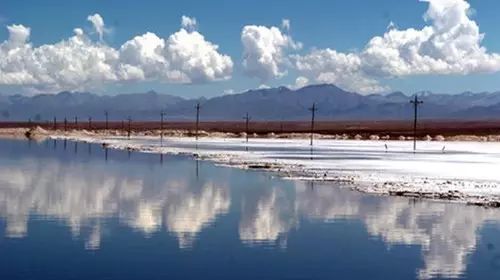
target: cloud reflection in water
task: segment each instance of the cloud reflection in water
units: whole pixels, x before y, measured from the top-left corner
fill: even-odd
[[[287,182],[271,179],[252,181],[249,186],[238,186],[239,195],[232,195],[231,179],[216,173],[207,173],[197,179],[189,160],[161,167],[140,162],[124,171],[122,165],[100,161],[63,161],[53,157],[38,159],[31,157],[22,157],[11,161],[4,159],[0,174],[0,218],[6,221],[5,235],[10,238],[22,238],[28,235],[28,221],[32,215],[64,223],[75,237],[83,236],[85,249],[99,250],[104,232],[113,234],[106,230],[106,218],[117,218],[120,223],[141,233],[146,237],[166,231],[177,239],[179,248],[183,249],[192,248],[201,232],[217,223],[220,218],[234,210],[239,217],[236,231],[242,243],[248,246],[260,246],[286,248],[294,244],[288,244],[287,235],[294,230],[300,230],[300,222],[329,223],[347,219],[362,221],[368,233],[376,240],[381,240],[389,247],[395,245],[412,245],[421,247],[423,266],[416,271],[419,278],[426,279],[439,275],[445,277],[458,277],[466,272],[468,256],[477,248],[479,231],[487,222],[500,222],[500,211],[457,204],[425,201],[413,201],[405,198],[375,197],[335,187],[301,182]],[[247,176],[263,177],[256,172]],[[82,226],[89,230],[82,231]]]

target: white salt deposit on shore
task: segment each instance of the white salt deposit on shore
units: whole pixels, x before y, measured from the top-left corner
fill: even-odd
[[[412,152],[412,143],[407,141],[364,141],[319,139],[315,141],[314,150],[310,148],[308,139],[252,139],[247,145],[243,139],[235,138],[201,138],[196,142],[194,138],[182,137],[173,137],[165,138],[161,147],[159,137],[134,137],[129,140],[122,137],[98,137],[90,135],[75,134],[62,136],[52,136],[58,139],[67,139],[105,144],[108,148],[125,149],[156,153],[193,155],[199,158],[213,161],[217,163],[244,168],[269,170],[291,179],[350,182],[354,189],[364,192],[434,199],[442,199],[465,202],[480,205],[500,207],[500,174],[498,170],[500,163],[500,142],[437,142],[423,141],[418,143],[417,153]]]

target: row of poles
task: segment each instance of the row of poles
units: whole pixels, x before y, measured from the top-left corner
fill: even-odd
[[[417,131],[418,113],[418,106],[423,104],[424,102],[421,100],[419,100],[417,95],[415,95],[413,100],[410,101],[414,108],[414,112],[413,131],[413,151],[416,151]],[[310,141],[310,146],[313,146],[315,118],[316,111],[318,111],[318,109],[316,105],[316,103],[313,103],[312,107],[308,109],[311,111]]]
[[[131,125],[132,119],[130,116],[126,119],[128,123],[127,135],[129,139],[130,138],[131,132]],[[105,114],[105,129],[108,130],[109,128],[109,112],[105,110],[104,116]],[[63,121],[63,127],[64,131],[67,131],[69,123],[67,118],[65,117]],[[88,129],[93,129],[92,122],[93,121],[92,117],[88,117],[87,124],[88,122]],[[57,118],[55,117],[54,116],[52,126],[55,131],[57,128]],[[78,121],[79,120],[77,116],[75,116],[74,119],[74,124],[77,128],[79,124]],[[122,120],[121,125],[122,130],[125,130],[125,122],[123,121]],[[162,111],[162,131],[163,129],[163,118],[164,114]],[[30,118],[29,120],[29,124],[33,124]]]
[[[419,100],[417,95],[415,95],[413,100],[410,101],[414,108],[413,134],[413,150],[416,151],[417,130],[418,114],[418,106],[424,103],[422,102],[424,101]],[[315,102],[314,104],[313,102],[312,107],[308,108],[311,113],[310,134],[310,146],[314,146],[313,145],[315,126],[315,116],[318,109]],[[247,123],[247,132],[248,130],[248,122],[249,118],[247,113],[246,117]],[[248,141],[248,133],[247,135],[247,143]]]
[[[415,95],[413,100],[410,101],[414,108],[413,134],[413,150],[416,151],[417,130],[418,114],[418,106],[424,103],[420,100],[419,100],[417,95]],[[312,148],[314,141],[315,121],[316,113],[318,110],[315,101],[309,109],[307,109],[311,112],[310,135],[310,145]],[[245,120],[245,124],[246,144],[249,140],[249,123],[251,118],[248,112],[243,118]],[[196,107],[196,130],[195,135],[197,141],[198,139],[199,120],[200,114],[200,103],[197,103]],[[163,117],[165,113],[162,110],[161,115],[161,139],[163,139]]]
[[[109,127],[109,112],[107,111],[105,111],[105,129],[108,129]],[[69,123],[67,118],[65,117],[63,121],[64,129],[66,131]],[[92,117],[89,116],[88,119],[88,128],[91,129],[92,129]],[[57,119],[55,116],[53,119],[53,128],[54,130],[57,129]],[[79,120],[77,116],[75,116],[74,119],[74,125],[77,126],[78,126],[78,120]],[[31,118],[28,120],[31,125],[32,121]]]
[[[413,150],[416,150],[417,129],[418,115],[418,109],[419,105],[423,104],[423,101],[419,100],[417,95],[415,95],[413,100],[410,101],[414,108],[413,135]],[[311,107],[307,109],[311,112],[310,133],[310,146],[313,146],[315,126],[316,113],[318,110],[316,103],[313,103]],[[200,112],[201,106],[198,102],[195,107],[196,111],[195,135],[195,139],[198,140],[199,132]],[[163,136],[164,124],[166,113],[165,111],[161,111],[160,114],[160,140],[162,146],[163,144]],[[248,144],[249,138],[249,124],[251,119],[252,119],[248,112],[243,118],[245,121],[245,125],[246,141]],[[109,111],[104,111],[105,119],[105,130],[109,129]],[[130,138],[131,134],[131,126],[132,118],[129,116],[126,120],[128,121],[127,137]],[[88,125],[89,129],[92,129],[92,117],[88,117]],[[64,130],[66,131],[68,126],[68,122],[67,118],[64,118]],[[53,125],[54,131],[57,127],[57,120],[54,116]],[[78,123],[78,117],[74,117],[74,123],[77,127]],[[122,120],[122,130],[126,129],[125,128],[125,124]]]

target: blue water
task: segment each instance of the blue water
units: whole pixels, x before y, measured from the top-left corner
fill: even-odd
[[[233,169],[185,157],[135,153],[125,151],[105,150],[99,145],[60,141],[32,142],[12,140],[0,140],[0,279],[418,279],[440,279],[455,278],[478,279],[500,279],[500,210],[456,204],[367,195],[349,190],[348,186],[282,180],[264,172]]]

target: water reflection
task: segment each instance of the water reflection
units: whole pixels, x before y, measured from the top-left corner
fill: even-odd
[[[228,212],[230,204],[229,189],[224,185],[220,185],[211,181],[204,181],[199,184],[191,184],[191,180],[176,177],[169,180],[158,181],[146,175],[121,173],[118,169],[104,168],[98,164],[84,164],[76,162],[64,162],[54,159],[46,159],[42,161],[27,159],[21,159],[14,165],[6,166],[0,169],[0,217],[6,221],[6,237],[15,238],[25,237],[28,233],[28,221],[31,213],[42,218],[62,221],[68,226],[74,236],[80,236],[82,226],[91,227],[91,232],[86,238],[86,249],[99,249],[104,219],[117,216],[121,222],[143,233],[147,236],[160,230],[162,225],[177,237],[181,248],[190,247],[197,234],[205,227],[213,223],[218,216]]]
[[[211,183],[203,185],[202,189],[198,193],[188,192],[182,192],[177,194],[179,198],[175,198],[168,205],[164,213],[165,224],[169,231],[175,233],[179,241],[179,246],[182,248],[191,247],[197,233],[201,232],[203,228],[211,224],[218,215],[227,213],[230,205],[229,192],[227,188],[220,188]]]
[[[329,186],[316,186],[306,183],[296,182],[294,196],[288,196],[279,189],[268,188],[257,200],[245,199],[242,206],[243,212],[239,229],[241,240],[247,244],[276,244],[282,247],[286,245],[286,236],[291,229],[299,227],[299,219],[326,223],[333,223],[338,220],[352,219],[361,220],[372,237],[382,239],[389,247],[393,245],[416,245],[421,247],[424,264],[417,272],[420,279],[428,279],[435,276],[452,277],[462,276],[466,271],[468,256],[476,249],[479,230],[488,222],[500,222],[500,212],[496,209],[488,209],[477,207],[469,207],[458,204],[423,201],[413,201],[408,199],[387,197],[369,198],[362,194]]]
[[[408,199],[370,196],[329,185],[284,181],[270,178],[261,173],[246,173],[229,169],[201,168],[199,161],[184,160],[180,161],[167,157],[152,156],[152,162],[136,162],[135,156],[129,161],[113,158],[112,151],[89,145],[88,150],[93,159],[77,160],[60,158],[48,155],[35,157],[28,153],[23,156],[2,153],[0,175],[0,218],[5,221],[5,235],[9,238],[22,238],[29,234],[28,224],[31,217],[60,221],[68,227],[74,237],[83,237],[85,249],[96,250],[100,248],[104,232],[114,234],[106,230],[108,219],[117,218],[121,224],[141,233],[146,238],[156,234],[169,234],[177,239],[179,249],[195,248],[198,237],[205,229],[213,227],[229,214],[237,217],[237,226],[231,229],[237,231],[240,242],[248,247],[278,247],[285,250],[291,245],[288,237],[291,232],[299,231],[302,223],[331,224],[347,220],[360,221],[374,241],[383,241],[387,248],[396,245],[419,246],[423,262],[415,274],[424,280],[435,276],[454,277],[463,275],[467,271],[468,257],[477,249],[479,233],[485,223],[500,221],[500,210],[426,201],[413,201]],[[231,177],[231,172],[246,174],[244,178],[253,180],[246,183]],[[91,148],[103,154],[92,156]],[[55,141],[53,147],[58,148]]]
[[[496,209],[488,209],[476,207],[468,207],[458,204],[423,201],[414,201],[398,198],[383,198],[375,202],[365,203],[363,195],[351,192],[338,192],[330,188],[324,187],[318,188],[313,191],[303,186],[297,188],[298,211],[309,218],[325,221],[333,221],[337,219],[355,218],[363,221],[367,230],[372,236],[381,238],[389,245],[421,245],[424,264],[418,271],[419,278],[427,279],[437,275],[451,277],[463,275],[467,267],[467,256],[476,248],[478,232],[487,221],[500,221],[500,212]]]
[[[243,198],[242,205],[242,215],[239,227],[239,235],[242,242],[248,245],[267,244],[278,244],[282,247],[286,247],[286,235],[297,221],[294,209],[293,201],[283,189],[268,187],[266,186],[262,191],[255,196],[250,195]]]

